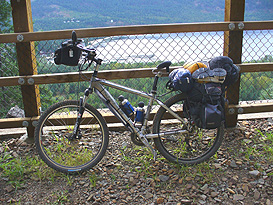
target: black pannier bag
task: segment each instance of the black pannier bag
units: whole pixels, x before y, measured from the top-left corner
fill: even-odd
[[[214,129],[220,127],[225,118],[224,107],[224,95],[222,85],[218,83],[201,83],[195,82],[192,90],[188,94],[188,98],[186,106],[188,107],[183,110],[188,110],[189,113],[186,113],[186,116],[190,116],[196,126],[206,129]]]
[[[239,76],[239,69],[233,62],[229,57],[224,56],[220,56],[214,58],[209,61],[209,67],[205,66],[201,67],[193,72],[192,74],[182,69],[181,68],[173,71],[169,76],[170,79],[167,84],[166,87],[172,90],[178,90],[187,94],[187,99],[184,104],[184,111],[183,113],[186,118],[190,118],[194,123],[198,127],[206,129],[214,129],[220,127],[225,120],[225,105],[226,101],[225,96],[225,92],[227,87],[233,84],[238,80]],[[178,75],[179,71],[181,73]]]
[[[81,55],[81,51],[77,46],[73,45],[72,41],[67,41],[63,43],[62,42],[61,48],[60,48],[55,51],[54,60],[55,64],[59,65],[62,64],[69,66],[77,66]]]

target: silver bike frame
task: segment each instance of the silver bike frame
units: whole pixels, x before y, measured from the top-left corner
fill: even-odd
[[[171,109],[164,104],[163,102],[156,98],[155,93],[149,94],[145,92],[134,89],[114,83],[103,79],[96,78],[92,78],[90,82],[90,87],[99,97],[105,104],[121,121],[126,127],[139,136],[144,134],[144,132],[148,124],[148,121],[152,107],[154,101],[156,101],[158,105],[159,105],[168,111],[174,118],[179,120],[179,121],[183,122],[183,119]],[[147,107],[146,113],[144,118],[144,122],[141,131],[135,126],[133,122],[121,109],[116,101],[113,97],[104,86],[110,87],[119,90],[123,91],[143,97],[149,99],[149,103]],[[158,134],[147,134],[146,137],[149,138],[153,138],[158,137]],[[84,101],[84,105],[86,101],[86,99],[85,98]],[[178,131],[173,131],[176,132]]]
[[[132,133],[136,134],[143,143],[152,153],[155,160],[156,156],[156,152],[152,146],[149,143],[148,139],[166,136],[181,133],[188,133],[188,130],[178,130],[170,131],[162,133],[150,134],[146,134],[146,129],[148,125],[148,121],[154,100],[159,105],[165,109],[176,119],[183,123],[183,119],[171,109],[164,104],[163,102],[156,98],[156,90],[152,90],[150,94],[134,89],[124,86],[102,79],[96,78],[97,72],[98,72],[99,64],[96,64],[95,68],[94,73],[91,78],[89,87],[87,91],[82,99],[82,106],[85,107],[86,102],[90,92],[95,92],[102,101],[110,110]],[[123,91],[143,97],[149,99],[149,101],[141,130],[136,127],[133,122],[122,110],[116,101],[113,97],[107,90],[104,86],[110,87],[119,90]],[[154,83],[155,88],[158,81],[156,79]],[[158,78],[161,74],[156,76],[158,80]]]

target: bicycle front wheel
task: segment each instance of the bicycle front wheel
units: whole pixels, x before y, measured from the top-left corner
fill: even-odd
[[[175,163],[184,164],[182,165],[196,164],[200,163],[208,159],[213,156],[220,146],[223,138],[224,132],[224,127],[223,122],[221,126],[216,129],[202,129],[192,124],[190,119],[183,117],[183,103],[185,102],[186,98],[184,94],[178,94],[168,99],[165,104],[183,118],[183,123],[178,120],[171,119],[170,114],[162,106],[158,111],[154,119],[153,133],[166,133],[163,137],[159,137],[154,139],[155,144],[160,153],[168,160]],[[171,132],[173,134],[167,134]]]
[[[38,122],[38,124],[35,130],[35,141],[36,147],[41,158],[47,165],[56,170],[66,173],[75,173],[84,171],[89,169],[96,165],[101,160],[105,153],[109,142],[109,132],[104,119],[98,111],[93,107],[87,104],[86,105],[79,128],[79,134],[75,138],[71,139],[79,108],[79,101],[65,101],[53,105],[43,113]]]

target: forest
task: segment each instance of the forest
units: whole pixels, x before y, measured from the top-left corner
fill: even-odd
[[[196,22],[215,22],[224,21],[225,0],[182,0],[140,0],[136,1],[120,0],[111,0],[113,1],[103,0],[82,1],[78,0],[71,1],[59,0],[49,0],[45,1],[41,0],[32,0],[32,9],[34,25],[34,30],[38,31],[67,29],[99,27],[132,25],[153,24],[187,23]],[[245,21],[272,20],[273,13],[272,0],[246,0],[245,9]]]

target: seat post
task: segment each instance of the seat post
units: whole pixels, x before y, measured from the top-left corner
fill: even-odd
[[[161,75],[161,72],[159,72],[155,75],[154,80],[154,81],[151,93],[154,94],[158,93],[157,92],[157,86],[158,80]]]

